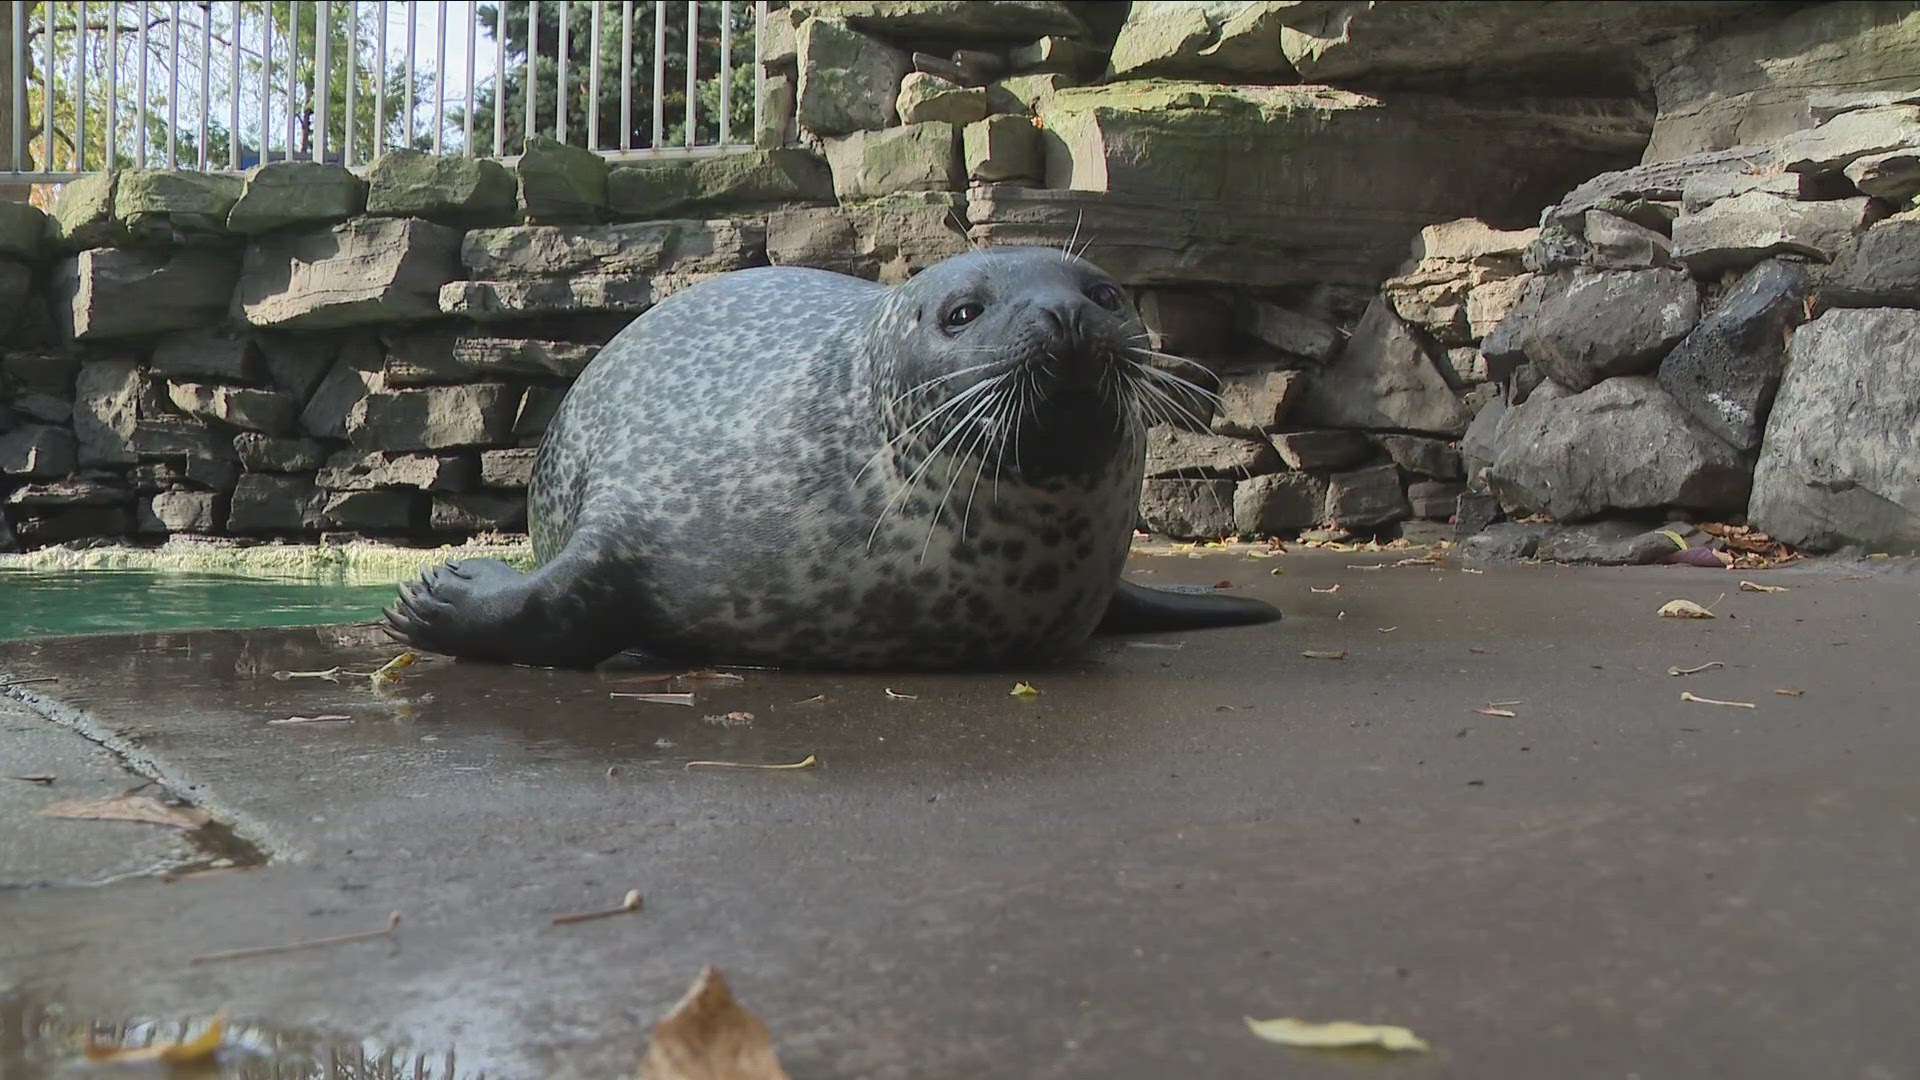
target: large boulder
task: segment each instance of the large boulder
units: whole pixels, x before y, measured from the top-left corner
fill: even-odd
[[[843,202],[909,191],[953,191],[964,185],[957,128],[952,123],[930,121],[872,131],[859,131],[826,142],[826,153],[832,172],[835,193]]]
[[[1384,300],[1376,299],[1369,307],[1338,358],[1313,377],[1294,414],[1299,423],[1339,428],[1395,429],[1458,437],[1472,417],[1410,330],[1391,310]]]
[[[899,85],[910,66],[906,53],[865,36],[837,19],[814,18],[801,25],[798,34],[797,122],[802,130],[823,137],[842,136],[858,130],[878,130],[898,121],[895,103]]]
[[[114,191],[114,215],[128,235],[137,242],[168,243],[184,240],[225,236],[227,229],[227,218],[244,188],[241,179],[224,174],[182,170],[155,170],[137,169],[120,172]]]
[[[1645,127],[1632,106],[1614,102],[1459,101],[1420,93],[1375,97],[1321,87],[1242,87],[1151,81],[1060,90],[1040,107],[1048,191],[979,195],[972,220],[990,242],[1061,246],[1080,228],[1090,258],[1131,284],[1211,281],[1253,288],[1328,281],[1374,285],[1399,262],[1409,236],[1433,222],[1473,215],[1497,227],[1525,227],[1543,204],[1582,178],[1619,165],[1637,151]]]
[[[808,266],[894,284],[945,258],[969,250],[962,196],[949,192],[906,192],[840,207],[807,207],[776,211],[768,217],[766,247],[769,261],[776,265]]]
[[[226,217],[228,231],[249,236],[282,228],[327,225],[346,220],[366,211],[369,184],[341,165],[309,161],[279,161],[257,166],[246,173],[244,189]]]
[[[1235,506],[1236,482],[1230,479],[1150,479],[1144,484],[1139,508],[1141,523],[1150,531],[1178,539],[1216,538],[1233,534],[1236,522]]]
[[[95,359],[83,363],[76,378],[73,425],[79,444],[79,460],[81,465],[107,465],[132,463],[136,458],[131,442],[138,419],[138,405],[141,389],[141,373],[136,361],[122,359]]]
[[[1326,520],[1336,527],[1353,530],[1377,528],[1410,517],[1412,510],[1402,487],[1398,467],[1387,464],[1332,475],[1329,479],[1326,506]]]
[[[237,261],[230,252],[215,249],[185,248],[157,251],[111,248],[82,251],[57,267],[50,289],[54,319],[62,335],[69,340],[89,341],[143,337],[212,324],[224,317],[235,290]]]
[[[0,201],[0,257],[30,263],[38,261],[44,252],[49,225],[48,219],[39,208],[24,202]]]
[[[1760,445],[1765,419],[1784,368],[1791,331],[1804,317],[1809,276],[1803,264],[1771,259],[1748,272],[1661,363],[1657,381],[1700,423],[1739,450],[1753,450]]]
[[[529,135],[516,167],[519,209],[527,222],[541,224],[573,224],[603,221],[608,211],[608,163],[600,153],[540,135]]]
[[[308,478],[264,473],[250,473],[242,476],[231,498],[226,530],[235,534],[301,532],[320,528],[326,524],[322,514],[325,496]]]
[[[1852,307],[1920,307],[1920,214],[1909,213],[1879,223],[1842,245],[1831,264],[1817,271],[1817,292],[1822,305]]]
[[[1659,163],[1703,151],[1765,143],[1816,124],[1819,101],[1840,94],[1859,96],[1877,91],[1920,90],[1920,5],[1910,1],[1845,0],[1804,6],[1777,20],[1743,19],[1737,28],[1709,36],[1676,37],[1663,55],[1657,52],[1645,56],[1659,110],[1644,160]],[[1603,9],[1612,4],[1583,5]]]
[[[1325,479],[1300,472],[1284,472],[1256,476],[1239,482],[1235,487],[1233,502],[1233,523],[1235,532],[1248,535],[1268,535],[1313,527],[1325,521],[1328,485]]]
[[[397,149],[385,151],[370,168],[366,207],[369,215],[423,219],[455,227],[477,227],[509,224],[516,215],[517,182],[514,174],[492,159],[430,154],[412,149]]]
[[[1920,310],[1842,309],[1829,311],[1795,332],[1787,369],[1767,426],[1747,515],[1754,525],[1777,538],[1820,551],[1855,543],[1880,551],[1920,553],[1920,392]]]
[[[1507,409],[1496,434],[1497,450],[1485,476],[1506,507],[1517,512],[1540,512],[1562,522],[1598,517],[1610,510],[1641,511],[1671,506],[1703,511],[1737,510],[1745,505],[1753,472],[1743,456],[1698,423],[1649,376],[1610,378],[1577,395],[1549,382],[1536,389],[1524,403]]]
[[[1180,0],[1140,0],[1131,5],[1112,52],[1111,65],[1114,75],[1129,78],[1200,78],[1229,83],[1291,83],[1299,81],[1295,69],[1281,49],[1281,22],[1293,4],[1268,0],[1193,3]]]
[[[1825,261],[1831,259],[1843,245],[1870,222],[1870,200],[1864,196],[1823,201],[1792,201],[1758,190],[1714,202],[1698,212],[1682,214],[1673,224],[1673,255],[1697,275],[1708,276],[1730,270],[1740,270],[1777,255],[1797,254]]]
[[[239,285],[233,296],[234,316],[254,326],[290,329],[321,329],[416,320],[438,316],[440,287],[459,276],[460,231],[416,219],[401,220],[367,217],[319,231],[279,233],[258,238],[248,246]]]
[[[1170,425],[1157,425],[1149,428],[1147,441],[1146,476],[1153,478],[1202,478],[1223,477],[1242,478],[1278,468],[1279,461],[1272,446],[1263,438],[1245,439],[1184,430]]]
[[[363,449],[395,451],[433,450],[475,445],[500,445],[509,441],[512,424],[519,404],[519,391],[502,384],[477,383],[372,393],[354,405],[347,418],[346,431],[353,444]]]
[[[1647,372],[1696,325],[1700,313],[1699,292],[1686,272],[1675,268],[1631,271],[1562,271],[1535,278],[1518,307],[1488,340],[1485,349],[1491,358],[1517,350],[1562,386],[1579,392],[1609,377]]]

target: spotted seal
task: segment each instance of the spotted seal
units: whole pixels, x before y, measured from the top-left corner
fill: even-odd
[[[1144,329],[1123,290],[1095,266],[1054,249],[1000,248],[957,254],[895,288],[820,270],[771,266],[727,273],[673,295],[619,333],[585,369],[558,409],[539,449],[530,489],[530,528],[539,569],[527,576],[494,559],[445,563],[404,588],[385,618],[392,635],[430,652],[547,666],[590,666],[626,649],[688,662],[823,668],[943,668],[1030,664],[1070,654],[1100,627],[1125,631],[1252,623],[1280,617],[1269,605],[1238,597],[1166,593],[1121,582],[1142,484],[1145,425],[1177,408],[1185,380],[1148,363]]]

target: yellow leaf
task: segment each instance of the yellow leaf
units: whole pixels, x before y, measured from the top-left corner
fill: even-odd
[[[399,654],[373,673],[370,678],[375,687],[379,687],[398,680],[402,671],[413,664],[417,658],[415,653],[409,650]]]
[[[736,1002],[721,974],[708,966],[668,1015],[656,1024],[639,1072],[639,1080],[790,1080],[776,1056],[769,1032],[761,1020]]]
[[[1430,1048],[1427,1043],[1405,1027],[1340,1021],[1319,1023],[1290,1018],[1280,1018],[1262,1021],[1245,1018],[1249,1028],[1258,1038],[1288,1046],[1327,1049],[1373,1047],[1389,1051],[1427,1052]]]
[[[1788,591],[1787,587],[1764,585],[1750,581],[1742,580],[1738,585],[1739,591],[1765,593],[1774,593]]]
[[[104,799],[72,799],[55,802],[40,808],[36,813],[41,816],[93,820],[122,820],[185,829],[193,829],[207,824],[211,817],[203,811],[188,807],[169,807],[148,796],[140,795],[123,795]]]
[[[1028,697],[1037,696],[1040,692],[1033,686],[1025,682],[1017,682],[1010,692],[1011,696],[1022,697]]]
[[[1716,617],[1711,611],[1689,600],[1673,600],[1662,606],[1657,612],[1661,617],[1695,619],[1711,619]]]
[[[97,1043],[89,1036],[83,1039],[82,1050],[89,1061],[117,1064],[147,1064],[184,1065],[204,1062],[218,1052],[224,1037],[224,1016],[217,1013],[198,1037],[187,1041],[167,1042],[136,1048],[104,1046]]]

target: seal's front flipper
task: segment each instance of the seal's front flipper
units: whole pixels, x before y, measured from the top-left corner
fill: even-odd
[[[1250,598],[1222,595],[1211,589],[1198,589],[1192,592],[1176,592],[1146,588],[1123,581],[1118,584],[1105,616],[1097,629],[1097,633],[1131,633],[1256,624],[1282,619],[1282,612],[1267,603]]]
[[[418,581],[401,587],[397,602],[384,611],[384,628],[390,636],[420,649],[463,658],[554,667],[591,667],[619,651],[621,643],[609,625],[613,604],[591,602],[596,593],[582,586],[564,557],[528,576],[498,560],[488,559],[450,562],[427,570]]]

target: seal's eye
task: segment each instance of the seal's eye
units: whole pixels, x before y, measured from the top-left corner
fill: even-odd
[[[966,301],[950,309],[942,319],[942,328],[950,330],[958,329],[970,323],[983,314],[984,309],[978,302]]]
[[[1095,285],[1087,291],[1087,296],[1100,306],[1111,311],[1121,310],[1124,306],[1125,298],[1121,290],[1112,284],[1103,282]]]

